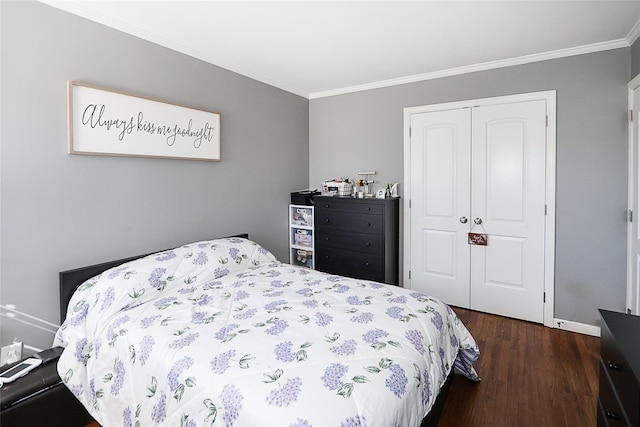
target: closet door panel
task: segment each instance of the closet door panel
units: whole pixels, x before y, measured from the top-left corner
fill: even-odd
[[[455,110],[416,114],[411,120],[411,258],[411,288],[439,298],[448,304],[469,308],[469,246],[467,242],[470,202],[470,109]]]
[[[499,122],[488,125],[486,139],[486,210],[487,220],[496,221],[509,221],[522,222],[525,196],[524,192],[525,152],[524,141],[520,139],[513,139],[510,135],[524,135],[524,122]]]
[[[471,309],[542,323],[543,318],[544,268],[544,222],[545,195],[546,111],[545,100],[473,108],[472,133],[473,137],[472,150],[471,209],[473,218],[483,222],[472,231],[488,234],[488,245],[474,247],[471,256]]]
[[[446,280],[455,280],[457,275],[456,268],[456,232],[437,230],[423,230],[422,240],[424,249],[422,262],[423,270],[421,273],[434,277],[438,276]]]
[[[524,279],[523,263],[525,247],[525,239],[514,237],[492,236],[492,250],[487,252],[485,270],[485,281],[491,285],[514,289],[522,289],[525,282]]]

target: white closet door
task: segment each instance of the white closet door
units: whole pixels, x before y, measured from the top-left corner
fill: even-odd
[[[411,238],[411,288],[439,298],[449,304],[462,307],[469,307],[469,246],[466,241],[469,228],[470,196],[470,108],[419,114],[411,117],[411,160]]]
[[[544,320],[545,246],[546,122],[546,100],[536,100],[413,114],[410,119],[410,253],[410,288],[432,295],[452,305],[540,323]],[[488,244],[484,246],[467,244],[470,231],[488,235]]]
[[[543,319],[544,265],[546,114],[546,102],[542,100],[473,108],[472,116],[472,175],[471,180],[472,194],[471,215],[474,221],[483,223],[472,230],[488,234],[488,246],[471,246],[471,309],[542,323]]]

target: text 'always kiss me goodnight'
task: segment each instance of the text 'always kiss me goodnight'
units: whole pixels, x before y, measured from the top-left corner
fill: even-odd
[[[211,142],[215,134],[214,129],[208,122],[199,128],[193,129],[193,119],[189,119],[188,123],[185,128],[177,124],[169,125],[162,125],[145,120],[143,112],[138,112],[137,117],[132,116],[126,119],[116,118],[108,118],[106,114],[106,105],[89,104],[84,110],[82,117],[82,125],[89,126],[92,128],[104,128],[108,130],[114,129],[119,131],[118,136],[118,141],[123,141],[126,135],[130,135],[135,132],[141,132],[153,135],[158,135],[166,137],[165,141],[168,146],[173,146],[176,142],[177,138],[192,138],[194,148],[198,149],[202,145],[203,141]]]

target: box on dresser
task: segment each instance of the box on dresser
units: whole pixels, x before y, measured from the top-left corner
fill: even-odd
[[[640,317],[632,315],[603,310],[599,310],[603,321],[601,332],[601,346],[598,412],[598,427],[615,426],[636,427],[640,426]]]
[[[358,199],[351,197],[314,196],[316,269],[329,273],[382,282],[394,285],[398,285],[399,208],[399,198],[373,199]]]
[[[316,190],[300,190],[302,191],[292,192],[290,202],[293,205],[305,205],[309,206],[313,204],[313,197],[320,194],[320,192]]]

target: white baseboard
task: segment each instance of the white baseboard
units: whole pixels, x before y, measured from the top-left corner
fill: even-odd
[[[599,337],[601,332],[599,327],[582,323],[575,322],[561,319],[554,318],[554,327],[558,329],[589,335]]]

